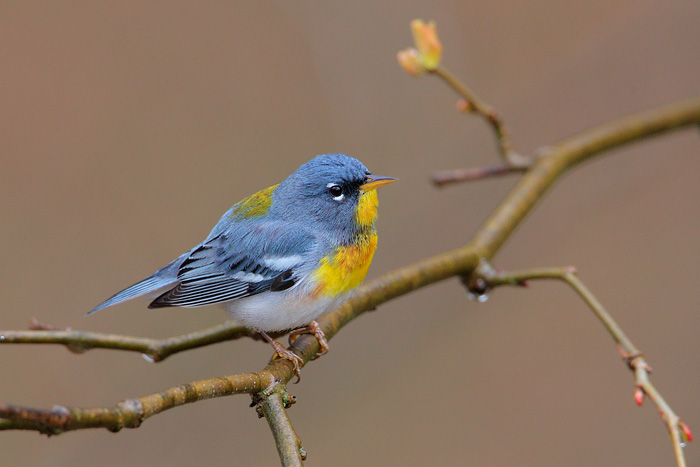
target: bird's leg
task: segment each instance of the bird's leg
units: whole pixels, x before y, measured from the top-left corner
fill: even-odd
[[[294,369],[297,379],[296,383],[300,382],[300,369],[304,362],[302,358],[293,352],[283,347],[283,345],[272,338],[266,333],[262,331],[258,330],[259,334],[272,345],[275,351],[275,355],[281,358],[291,361],[294,365]],[[273,356],[274,361],[275,356]]]
[[[329,352],[328,342],[325,335],[316,321],[311,321],[306,327],[297,329],[293,331],[289,334],[289,340],[290,346],[301,334],[313,334],[319,342],[320,350],[313,359],[315,359]]]

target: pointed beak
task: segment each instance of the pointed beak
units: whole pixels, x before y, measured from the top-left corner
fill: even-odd
[[[397,178],[385,176],[375,175],[368,175],[364,184],[360,186],[360,189],[366,192],[387,184],[392,183],[398,180]]]

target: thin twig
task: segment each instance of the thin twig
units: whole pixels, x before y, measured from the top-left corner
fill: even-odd
[[[431,180],[433,184],[440,187],[449,184],[484,179],[525,172],[527,169],[524,167],[515,167],[508,165],[498,165],[494,166],[469,168],[435,171],[431,176]]]
[[[692,433],[671,408],[651,383],[649,377],[651,370],[642,353],[632,342],[600,302],[578,277],[573,267],[557,268],[544,268],[505,272],[496,272],[483,261],[474,275],[482,278],[490,288],[505,285],[525,285],[532,280],[552,279],[562,281],[569,285],[583,300],[593,312],[606,329],[616,343],[627,366],[633,371],[635,378],[635,388],[634,399],[638,405],[642,405],[644,393],[656,405],[658,413],[669,431],[677,461],[678,467],[686,466],[681,444],[692,440]],[[484,293],[480,288],[476,293]]]
[[[59,328],[32,320],[29,331],[0,331],[0,344],[58,344],[65,345],[71,352],[80,353],[95,348],[111,349],[138,352],[155,362],[160,362],[172,354],[215,343],[237,339],[243,337],[257,338],[257,333],[233,322],[228,322],[202,330],[164,339],[141,338],[128,336]]]
[[[459,94],[465,100],[461,107],[465,110],[474,112],[484,117],[491,126],[494,131],[500,154],[506,164],[512,167],[524,168],[532,164],[532,160],[529,156],[521,155],[515,151],[510,140],[509,130],[495,108],[481,99],[469,88],[448,70],[442,66],[438,66],[432,73],[439,77]]]

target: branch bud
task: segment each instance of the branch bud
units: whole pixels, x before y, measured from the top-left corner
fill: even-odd
[[[402,51],[398,52],[397,57],[400,66],[410,75],[418,77],[424,74],[426,70],[419,58],[419,52],[415,49],[409,48]]]
[[[687,442],[691,442],[693,439],[693,435],[691,430],[688,425],[681,421],[679,421],[679,425],[681,429],[682,433],[684,437]]]
[[[644,391],[640,388],[636,388],[634,394],[634,399],[635,403],[639,406],[642,406],[644,399]]]
[[[411,27],[418,52],[420,61],[425,69],[429,71],[434,71],[440,64],[442,52],[442,45],[437,36],[435,21],[431,21],[427,24],[422,20],[416,19],[411,22]]]
[[[464,112],[471,112],[475,110],[473,106],[468,100],[464,99],[461,99],[457,101],[456,107],[459,111]]]

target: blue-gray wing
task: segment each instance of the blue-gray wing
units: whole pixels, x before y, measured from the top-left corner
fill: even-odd
[[[195,307],[219,303],[246,297],[267,291],[280,291],[292,287],[298,279],[295,273],[303,263],[306,253],[313,248],[315,237],[311,232],[301,229],[292,229],[279,222],[270,222],[238,227],[236,230],[225,230],[210,238],[189,253],[179,266],[177,274],[177,285],[163,293],[150,304],[148,308],[155,308],[175,306],[186,307]]]

